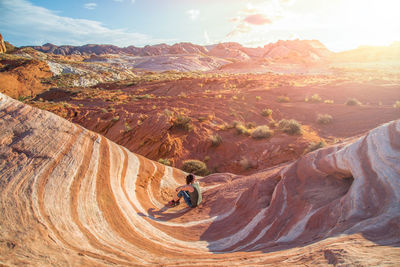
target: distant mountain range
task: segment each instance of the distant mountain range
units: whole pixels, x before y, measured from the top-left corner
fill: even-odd
[[[203,56],[211,56],[224,59],[232,60],[236,62],[260,60],[261,59],[281,63],[306,63],[332,61],[354,61],[358,62],[388,60],[400,60],[400,42],[396,42],[389,46],[374,47],[370,46],[362,46],[356,49],[351,50],[338,53],[333,52],[328,49],[318,40],[279,40],[279,41],[255,48],[245,47],[238,43],[230,42],[204,46],[194,44],[186,42],[172,45],[165,44],[149,45],[142,47],[130,46],[122,48],[114,45],[106,45],[90,44],[79,46],[64,45],[60,46],[48,43],[41,46],[28,46],[38,51],[66,56],[68,55],[97,56],[109,54],[115,54],[144,57],[149,56],[180,55],[191,54],[195,54]]]
[[[318,61],[332,54],[322,43],[316,40],[288,40],[286,41],[279,41],[275,43],[268,44],[263,47],[253,48],[245,47],[238,43],[222,43],[211,46],[202,46],[190,43],[179,43],[172,45],[163,44],[153,45],[148,45],[143,48],[132,46],[122,48],[112,45],[101,45],[91,44],[80,46],[72,46],[68,45],[58,46],[48,43],[42,46],[30,46],[34,49],[46,53],[51,53],[61,55],[93,55],[116,54],[123,54],[137,56],[151,56],[181,54],[200,54],[218,57],[228,59],[233,59],[241,61],[258,58],[263,58],[277,60],[288,60],[299,59],[309,61]]]

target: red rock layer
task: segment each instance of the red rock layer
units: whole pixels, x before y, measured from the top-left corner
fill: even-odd
[[[33,108],[0,94],[0,209],[2,213],[0,220],[0,263],[8,265],[76,265],[93,266],[126,265],[221,266],[234,265],[263,265],[336,264],[393,265],[400,260],[399,202],[400,192],[400,137],[400,121],[392,122],[373,130],[366,136],[353,142],[316,151],[293,163],[269,169],[251,176],[236,176],[228,174],[216,174],[199,179],[203,192],[203,202],[197,209],[189,209],[183,204],[171,209],[163,206],[171,197],[176,186],[183,182],[185,174],[178,170],[151,161],[132,153],[101,136],[60,118],[53,114]]]

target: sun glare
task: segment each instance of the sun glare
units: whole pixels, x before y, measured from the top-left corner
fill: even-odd
[[[341,22],[343,27],[348,30],[350,34],[360,42],[367,45],[388,45],[394,41],[400,39],[400,25],[398,13],[400,9],[400,1],[394,0],[373,0],[368,1],[362,0],[350,1],[343,6],[346,8],[346,17]]]

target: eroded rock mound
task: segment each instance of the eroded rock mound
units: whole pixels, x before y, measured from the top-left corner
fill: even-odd
[[[0,33],[0,54],[3,53],[5,53],[7,51],[6,48],[2,35]]]
[[[163,204],[172,197],[174,187],[183,182],[184,175],[181,171],[153,162],[133,153],[101,136],[47,112],[33,108],[0,94],[0,209],[3,213],[0,217],[0,263],[8,265],[82,265],[86,266],[119,265],[201,265],[224,266],[237,264],[246,265],[291,265],[314,264],[375,265],[381,264],[394,265],[400,261],[400,199],[400,121],[388,123],[372,131],[366,136],[351,142],[313,152],[293,163],[269,169],[248,177],[226,174],[216,174],[199,179],[203,192],[203,203],[195,209],[186,208],[183,204],[169,210]]]
[[[49,66],[44,62],[40,60],[19,58],[15,59],[6,59],[0,59],[0,92],[4,93],[14,98],[30,96],[34,96],[49,89],[50,85],[41,82],[43,80],[52,76]]]

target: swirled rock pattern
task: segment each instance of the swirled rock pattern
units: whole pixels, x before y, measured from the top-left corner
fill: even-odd
[[[133,153],[101,136],[47,112],[33,108],[0,94],[0,264],[10,265],[55,266],[166,265],[179,266],[280,265],[323,264],[394,265],[400,261],[400,121],[391,122],[375,129],[362,138],[311,153],[292,163],[269,169],[251,176],[237,176],[229,174],[215,174],[199,179],[203,191],[203,203],[194,210],[182,205],[168,209],[164,205],[172,196],[174,188],[184,181],[184,172],[153,162]]]

